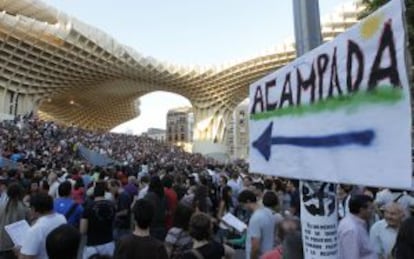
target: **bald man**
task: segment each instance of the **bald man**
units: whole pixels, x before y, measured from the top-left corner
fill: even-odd
[[[371,227],[370,234],[370,238],[380,259],[386,259],[391,258],[391,253],[394,246],[399,228],[403,220],[405,214],[404,209],[400,204],[395,202],[391,202],[386,205],[384,209],[384,219],[377,222]]]

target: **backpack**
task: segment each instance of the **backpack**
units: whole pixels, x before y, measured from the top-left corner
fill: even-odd
[[[187,246],[181,246],[178,244],[181,238],[185,232],[186,231],[182,230],[181,231],[177,236],[175,243],[172,246],[171,252],[170,259],[181,259],[183,254],[187,251],[190,250],[192,246],[191,243]]]

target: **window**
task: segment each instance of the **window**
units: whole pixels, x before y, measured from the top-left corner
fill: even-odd
[[[240,118],[244,118],[245,116],[245,110],[244,112],[243,110],[239,112],[239,114]]]

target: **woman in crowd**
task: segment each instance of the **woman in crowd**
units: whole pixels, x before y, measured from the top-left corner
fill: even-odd
[[[166,198],[164,194],[164,189],[161,181],[158,176],[152,177],[149,185],[148,192],[144,198],[151,202],[155,209],[154,217],[151,225],[150,230],[151,235],[161,241],[164,241],[166,233],[165,221],[166,217],[167,209],[167,202]]]
[[[210,213],[212,209],[212,204],[211,200],[208,195],[209,195],[209,190],[207,186],[207,179],[204,177],[200,177],[200,184],[196,187],[194,195],[193,203],[193,207],[197,213],[198,212]]]
[[[0,258],[9,259],[15,258],[13,251],[13,248],[15,245],[10,238],[5,229],[5,226],[16,222],[22,220],[29,220],[29,208],[25,206],[22,200],[23,196],[23,190],[21,186],[16,183],[12,183],[8,188],[7,193],[8,197],[8,201],[3,205],[0,208]]]
[[[220,223],[219,222],[219,227],[217,231],[217,240],[222,243],[223,243],[225,238],[227,237],[227,232],[228,234],[229,227],[222,222],[221,223],[221,218],[228,212],[232,213],[234,212],[234,208],[232,200],[232,191],[231,187],[227,186],[225,186],[222,190],[221,197],[220,201],[217,215],[217,219]]]

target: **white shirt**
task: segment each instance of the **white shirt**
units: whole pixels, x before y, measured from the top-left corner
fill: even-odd
[[[64,216],[57,213],[46,215],[39,218],[34,225],[31,226],[28,232],[25,236],[20,253],[25,255],[34,256],[38,259],[46,259],[48,258],[45,245],[46,238],[49,233],[56,228],[61,225],[67,222]]]
[[[50,185],[49,189],[48,194],[54,199],[58,197],[58,189],[60,184],[57,180],[55,181]]]
[[[148,191],[149,186],[147,184],[145,187],[140,190],[138,194],[138,198],[136,199],[143,199],[147,193]]]
[[[339,259],[377,259],[378,257],[374,250],[374,247],[369,238],[367,230],[367,223],[359,217],[355,216],[350,212],[345,218],[340,221],[338,228],[338,245]]]
[[[340,218],[343,218],[350,213],[349,210],[349,203],[351,196],[349,193],[342,201],[338,203],[338,213]]]
[[[233,197],[236,197],[237,198],[239,194],[240,193],[242,188],[240,184],[237,180],[231,179],[227,182],[227,186],[228,186],[232,189],[232,193]]]
[[[2,192],[1,194],[0,192],[0,206],[5,205],[7,203],[8,199],[7,193],[6,192]]]
[[[384,219],[377,222],[371,227],[370,232],[370,238],[375,250],[377,254],[383,256],[384,258],[388,258],[390,256],[395,243],[398,231],[398,230],[389,226],[388,225],[387,223]]]

